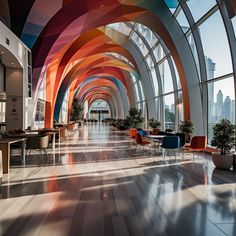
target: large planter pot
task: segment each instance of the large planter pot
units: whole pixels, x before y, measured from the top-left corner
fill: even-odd
[[[231,155],[227,155],[213,154],[212,156],[212,160],[214,164],[217,167],[215,168],[224,169],[230,169],[232,167],[233,163],[233,156]]]

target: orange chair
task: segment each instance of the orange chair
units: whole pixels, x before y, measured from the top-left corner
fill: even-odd
[[[193,137],[192,137],[190,145],[185,145],[183,152],[183,156],[184,154],[184,150],[185,150],[189,151],[193,153],[193,161],[194,159],[194,153],[197,152],[199,153],[200,152],[205,150],[207,145],[207,137],[205,136],[195,136]]]
[[[148,141],[147,141],[144,139],[142,137],[140,133],[137,133],[136,136],[136,150],[138,146],[143,147],[144,150],[144,147],[149,145],[150,144],[152,143]]]
[[[137,129],[136,128],[132,128],[129,130],[129,134],[131,138],[135,138],[137,133],[138,133]]]

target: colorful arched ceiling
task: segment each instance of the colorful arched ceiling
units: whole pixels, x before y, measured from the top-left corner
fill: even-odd
[[[116,22],[122,22],[129,21],[138,22],[149,26],[152,30],[157,32],[165,41],[167,45],[173,52],[172,54],[178,68],[181,79],[183,91],[183,96],[188,97],[183,69],[179,59],[178,54],[173,41],[165,28],[156,11],[162,1],[154,0],[98,0],[94,1],[88,0],[81,1],[77,0],[56,0],[52,1],[40,0],[31,0],[19,1],[9,0],[9,10],[11,18],[11,29],[32,49],[33,63],[33,94],[37,100],[37,92],[44,78],[46,77],[46,115],[45,126],[51,126],[55,113],[57,118],[65,93],[69,89],[69,105],[76,93],[82,102],[90,98],[90,103],[100,94],[107,99],[112,97],[117,99],[117,94],[119,94],[119,87],[115,86],[115,83],[107,80],[108,77],[121,82],[130,97],[131,89],[126,81],[130,79],[130,73],[139,76],[139,70],[135,58],[124,46],[128,38],[124,35],[120,33],[112,38],[107,35],[105,25]],[[107,54],[112,52],[119,54],[128,59],[131,63],[129,64]],[[87,79],[94,77],[93,81],[87,84],[83,82]],[[176,1],[165,1],[169,4],[176,4]],[[184,104],[188,108],[188,101]]]

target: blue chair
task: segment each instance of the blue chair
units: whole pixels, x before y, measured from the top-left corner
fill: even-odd
[[[165,160],[165,155],[166,151],[169,152],[174,152],[175,157],[176,160],[176,153],[175,151],[179,149],[180,147],[180,137],[178,136],[167,136],[163,138],[161,147],[164,149],[164,155],[163,160]]]
[[[186,143],[186,137],[185,133],[175,133],[177,134],[174,134],[180,138],[180,148],[184,147]]]
[[[138,132],[142,137],[146,137],[147,136],[147,132],[144,130],[138,130]]]

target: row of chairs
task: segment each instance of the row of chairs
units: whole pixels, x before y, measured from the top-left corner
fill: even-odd
[[[183,133],[176,133],[176,135],[174,136],[166,136],[162,141],[161,147],[164,149],[164,159],[165,157],[166,150],[168,152],[173,151],[176,159],[176,150],[182,150],[182,159],[184,156],[185,151],[190,152],[193,154],[193,161],[195,156],[194,154],[197,152],[197,153],[202,152],[206,149],[207,143],[207,137],[205,136],[193,136],[191,140],[190,144],[185,144],[185,141],[183,141],[183,136],[182,138]],[[181,141],[181,137],[182,139],[182,144]]]
[[[41,135],[36,135],[28,136],[26,140],[26,144],[25,148],[27,160],[30,155],[32,151],[36,152],[40,154],[40,164],[42,161],[43,154],[45,154],[47,158],[48,157],[47,150],[48,149],[50,148],[50,135],[46,134],[39,134]],[[11,150],[17,150],[21,149],[21,145],[17,144],[13,144],[11,148]]]
[[[197,152],[204,151],[207,145],[207,137],[205,136],[196,136],[192,137],[190,144],[186,145],[186,141],[185,134],[183,133],[178,133],[174,134],[170,133],[165,133],[166,137],[165,136],[162,140],[158,140],[157,142],[164,151],[164,160],[165,158],[166,152],[169,153],[169,152],[173,152],[176,159],[176,150],[182,150],[183,154],[182,153],[182,158],[184,157],[184,153],[187,151],[193,153],[193,161],[194,159],[194,153]],[[143,137],[141,132],[137,132],[135,138],[136,136],[136,146],[140,146],[144,148],[146,146],[148,146],[152,143],[144,138]]]
[[[142,137],[144,137],[148,134],[147,131],[146,131],[142,129],[132,128],[129,130],[129,134],[131,138],[135,138],[137,133],[141,134]],[[160,131],[160,129],[158,128],[154,128],[151,132],[150,130],[150,134],[157,135],[166,135],[170,134],[170,136],[173,132],[173,130],[171,129],[167,129],[164,131]]]

